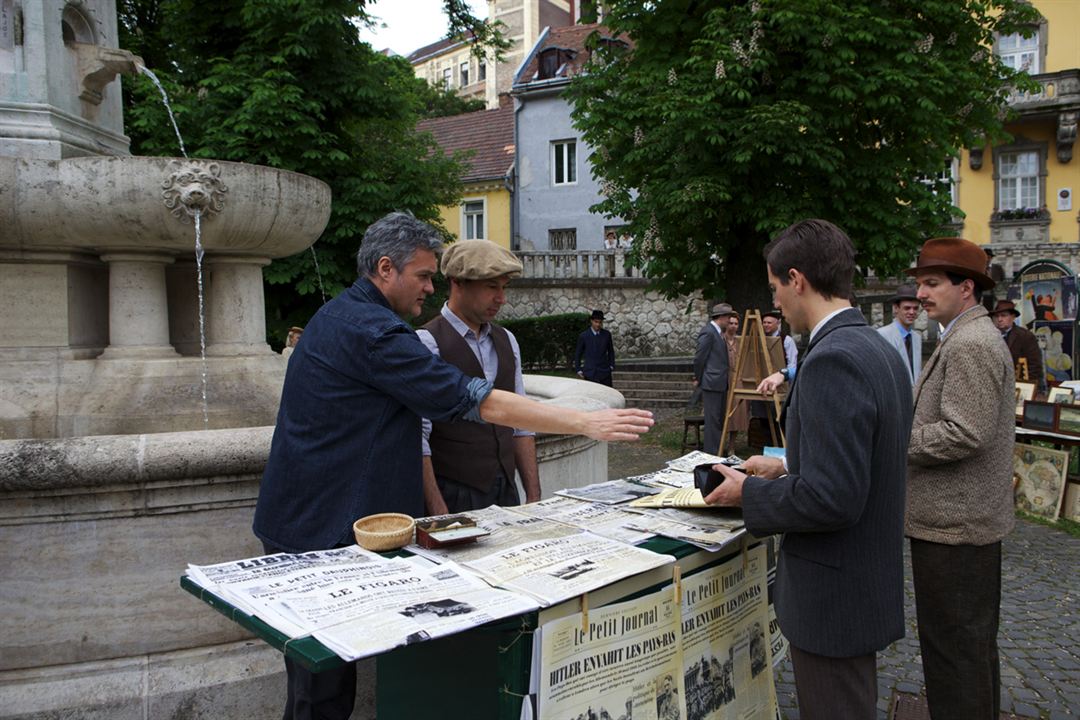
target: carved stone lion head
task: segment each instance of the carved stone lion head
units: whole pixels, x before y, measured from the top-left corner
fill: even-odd
[[[173,215],[186,222],[188,218],[199,212],[203,217],[208,218],[224,209],[224,197],[228,189],[220,177],[220,167],[217,163],[195,160],[186,161],[173,161],[169,166],[174,170],[162,183],[164,204],[171,210]]]

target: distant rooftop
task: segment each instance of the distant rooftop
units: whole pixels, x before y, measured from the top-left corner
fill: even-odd
[[[498,109],[477,111],[454,116],[426,119],[417,124],[418,130],[432,133],[441,149],[448,155],[458,150],[471,150],[475,151],[468,163],[469,169],[462,178],[465,182],[499,179],[507,176],[514,160],[513,111],[513,102],[509,95],[501,95]]]
[[[539,80],[558,78],[569,78],[579,73],[589,57],[589,52],[585,47],[585,41],[595,31],[599,31],[602,37],[625,44],[626,39],[615,39],[605,27],[597,23],[551,28],[539,43],[515,80],[516,84],[525,84]]]
[[[409,62],[413,64],[429,57],[437,55],[445,51],[463,44],[472,42],[474,35],[470,32],[463,38],[445,38],[420,48],[409,54],[406,58]]]

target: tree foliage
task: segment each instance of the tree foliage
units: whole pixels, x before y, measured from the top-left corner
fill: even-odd
[[[1009,34],[1031,22],[1036,11],[1016,0],[628,0],[612,4],[604,23],[628,43],[602,42],[594,32],[587,69],[570,86],[574,120],[595,152],[590,159],[605,196],[592,210],[628,219],[635,238],[634,257],[668,296],[703,292],[706,297],[728,297],[747,306],[765,301],[763,246],[779,230],[807,216],[828,219],[845,229],[857,245],[860,266],[888,275],[910,265],[919,244],[960,213],[951,204],[946,182],[932,182],[962,149],[1002,139],[1009,82],[1023,82],[990,52],[996,33]]]
[[[219,0],[211,4],[190,0],[120,0],[121,46],[141,56],[166,87],[190,156],[268,165],[311,175],[330,184],[333,194],[331,222],[312,251],[277,260],[266,268],[268,320],[273,336],[291,324],[303,324],[324,300],[351,284],[356,275],[354,255],[367,225],[391,210],[409,210],[422,219],[438,224],[437,206],[457,203],[460,193],[461,158],[434,152],[433,138],[415,132],[417,118],[466,108],[418,79],[404,58],[385,56],[358,39],[357,25],[370,22],[365,0]],[[175,156],[181,153],[158,92],[146,77],[125,79],[125,123],[134,154]],[[473,18],[460,0],[444,0],[455,32],[490,37],[491,27]]]

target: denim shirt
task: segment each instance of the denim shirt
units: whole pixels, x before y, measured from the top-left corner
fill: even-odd
[[[288,364],[275,431],[255,511],[254,532],[263,542],[294,553],[352,543],[352,524],[358,518],[379,512],[400,512],[416,517],[424,515],[421,456],[421,416],[443,421],[469,420],[480,422],[479,405],[493,388],[484,378],[470,378],[429,351],[409,326],[392,311],[383,294],[364,277],[344,292],[323,306],[310,321]]]

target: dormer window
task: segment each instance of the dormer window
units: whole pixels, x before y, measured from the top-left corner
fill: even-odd
[[[563,69],[566,64],[573,59],[575,55],[574,51],[565,48],[553,47],[549,47],[540,51],[538,58],[538,64],[537,79],[548,79],[557,77],[563,74]]]

